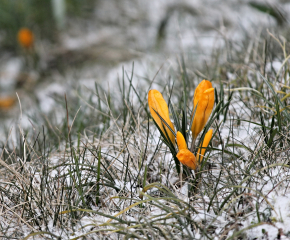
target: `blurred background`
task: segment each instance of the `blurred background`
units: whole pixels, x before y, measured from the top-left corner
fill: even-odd
[[[46,121],[47,118],[53,118],[56,124],[66,116],[64,111],[57,111],[58,107],[65,105],[64,94],[69,100],[70,106],[78,108],[83,100],[81,89],[94,89],[96,84],[104,91],[109,89],[116,90],[117,81],[123,73],[123,68],[130,74],[134,67],[135,81],[141,86],[150,82],[161,67],[166,63],[166,74],[159,77],[166,79],[173,65],[180,62],[180,55],[185,58],[189,74],[198,74],[200,69],[206,67],[208,62],[218,58],[219,62],[231,61],[231,51],[222,51],[218,50],[234,48],[241,52],[247,51],[247,47],[267,34],[267,29],[273,33],[280,33],[288,37],[289,26],[290,3],[286,0],[249,1],[245,0],[156,0],[152,1],[134,0],[50,0],[43,1],[33,0],[0,0],[0,135],[6,139],[12,126],[16,123],[27,128]]]

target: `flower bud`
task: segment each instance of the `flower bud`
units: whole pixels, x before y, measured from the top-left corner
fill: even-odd
[[[193,140],[194,141],[205,126],[213,109],[214,103],[214,88],[212,88],[212,86],[211,82],[207,80],[203,80],[197,87],[194,94],[193,103],[194,106],[193,109],[197,108],[196,109],[194,119],[191,128]]]
[[[187,146],[185,139],[181,132],[178,131],[176,135],[176,137],[178,148],[179,150],[184,149],[188,149]]]
[[[181,132],[178,131],[176,135],[176,138],[179,151],[176,156],[180,162],[188,167],[193,170],[197,169],[196,168],[196,163],[197,165],[196,159],[194,155],[191,151],[188,150],[186,142],[184,137]]]
[[[155,90],[150,90],[148,93],[148,103],[151,115],[157,124],[164,134],[166,136],[168,135],[170,139],[169,139],[175,146],[175,136],[159,117],[156,112],[158,112],[158,113],[170,127],[174,132],[175,130],[174,126],[172,123],[169,116],[169,112],[167,104],[162,95],[159,91]]]
[[[193,153],[187,149],[180,149],[176,156],[180,162],[188,167],[193,170],[195,170],[197,166],[197,162],[195,157]]]

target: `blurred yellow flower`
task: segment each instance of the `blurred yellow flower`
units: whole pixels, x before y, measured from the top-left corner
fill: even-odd
[[[168,135],[170,139],[169,139],[175,146],[175,136],[159,117],[156,112],[158,112],[158,113],[170,127],[174,132],[175,130],[174,126],[172,123],[169,116],[169,112],[167,104],[162,95],[158,90],[150,90],[148,93],[148,103],[151,115],[157,124],[164,134],[166,136]]]
[[[32,31],[30,29],[26,28],[21,28],[18,32],[18,41],[20,45],[24,48],[28,49],[32,47],[34,40],[34,35]]]
[[[0,97],[0,109],[7,110],[13,106],[15,102],[15,98],[11,97]]]
[[[194,119],[191,128],[193,141],[194,141],[205,126],[208,120],[213,108],[214,104],[214,89],[212,86],[211,82],[207,80],[203,80],[197,87],[194,94],[193,103],[193,109],[197,108],[196,109]]]
[[[202,143],[200,144],[199,149],[196,155],[197,161],[199,165],[201,163],[205,153],[207,147],[212,137],[213,131],[211,128],[206,134]]]

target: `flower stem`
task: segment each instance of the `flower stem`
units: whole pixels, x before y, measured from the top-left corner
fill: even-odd
[[[196,139],[194,138],[192,141],[190,151],[193,152],[194,152],[195,147],[195,143]]]

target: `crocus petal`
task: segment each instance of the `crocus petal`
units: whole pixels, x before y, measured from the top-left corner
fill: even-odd
[[[188,167],[193,170],[195,170],[197,165],[197,162],[195,157],[193,153],[187,149],[183,149],[179,150],[179,151],[176,156],[180,162]]]
[[[214,88],[212,88],[212,83],[207,80],[203,80],[197,87],[195,91],[193,102],[194,104],[194,109],[196,108],[194,119],[191,127],[193,139],[195,140],[206,124],[212,111],[214,104]]]
[[[27,49],[31,47],[32,46],[34,41],[34,37],[33,33],[30,29],[26,28],[21,28],[18,32],[18,41],[20,45],[24,48],[28,48]]]
[[[187,146],[185,139],[182,133],[178,131],[176,135],[176,137],[178,148],[179,150],[184,149],[188,149]]]
[[[167,104],[162,95],[158,90],[150,90],[148,93],[148,103],[150,110],[151,115],[160,128],[166,137],[165,129],[169,137],[171,142],[175,145],[175,137],[173,133],[170,130],[162,121],[156,112],[158,112],[158,113],[170,127],[174,132],[175,130],[174,126],[172,123],[169,116],[169,112]]]
[[[210,141],[212,137],[213,131],[211,128],[206,134],[202,143],[200,144],[199,149],[197,153],[197,154],[196,158],[198,163],[200,164],[204,156],[206,149],[209,144]]]

